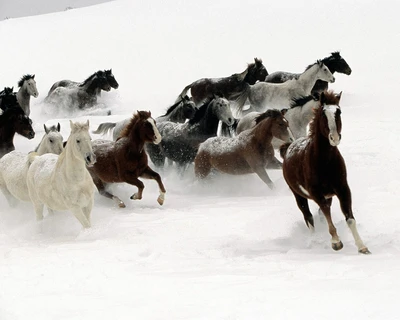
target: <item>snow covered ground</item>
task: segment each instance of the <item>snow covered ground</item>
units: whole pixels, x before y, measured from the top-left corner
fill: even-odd
[[[89,120],[94,130],[100,122],[120,120],[136,110],[151,110],[154,116],[161,115],[188,83],[203,77],[220,77],[243,71],[255,56],[262,59],[269,72],[280,70],[302,72],[308,64],[339,49],[353,71],[352,75],[335,74],[337,80],[330,88],[342,92],[342,141],[339,147],[347,163],[349,183],[353,194],[353,208],[360,234],[372,254],[367,256],[359,255],[336,200],[333,206],[333,219],[345,247],[339,252],[332,251],[326,223],[316,217],[316,233],[310,234],[280,171],[269,171],[277,189],[270,191],[257,176],[222,176],[205,185],[197,183],[191,171],[181,179],[173,170],[162,173],[167,192],[164,206],[160,207],[156,201],[158,190],[155,182],[146,180],[143,200],[133,202],[128,199],[135,189],[125,184],[115,185],[115,192],[127,203],[127,208],[119,209],[110,201],[96,194],[91,229],[84,231],[70,212],[61,212],[45,218],[41,227],[37,224],[32,206],[28,202],[12,210],[0,194],[0,320],[31,319],[385,319],[398,319],[400,220],[397,204],[400,196],[398,89],[400,24],[397,14],[400,7],[397,1],[226,1],[140,1],[118,0],[99,5],[40,16],[0,21],[0,37],[2,41],[0,87],[15,86],[23,74],[34,72],[40,96],[31,101],[31,114],[36,132],[35,140],[15,136],[16,149],[29,152],[38,144],[43,134],[43,125],[60,122],[65,140],[69,134],[68,120]],[[95,71],[111,68],[121,87],[103,95],[103,103],[112,108],[113,116],[75,114],[49,111],[42,102],[52,84],[61,79],[82,81]],[[311,203],[312,211],[316,213],[317,206]]]

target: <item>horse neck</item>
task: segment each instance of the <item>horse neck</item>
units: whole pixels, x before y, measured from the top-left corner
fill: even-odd
[[[62,172],[67,179],[75,181],[79,181],[84,179],[85,175],[86,168],[85,161],[81,158],[76,157],[73,153],[71,145],[68,140],[66,147],[63,151],[59,156],[56,167],[56,171]]]
[[[218,126],[219,120],[216,114],[216,108],[214,104],[210,104],[208,107],[204,116],[200,122],[200,126],[202,130],[202,133],[212,135],[217,133]]]
[[[296,87],[301,87],[304,91],[307,94],[311,93],[311,91],[313,87],[318,79],[317,75],[319,70],[319,65],[315,65],[310,68],[301,74],[297,80]]]
[[[186,119],[183,112],[183,106],[177,106],[168,116],[167,114],[167,119],[168,121],[177,122],[185,122]]]
[[[27,112],[28,107],[29,109],[30,101],[30,95],[24,86],[21,86],[16,95],[17,100],[22,109],[24,110],[25,114],[29,114]]]
[[[96,89],[102,90],[99,87],[98,89],[98,84],[96,80],[97,80],[97,76],[93,76],[93,78],[89,80],[83,85],[81,87],[84,91],[91,95],[95,95],[96,93]]]
[[[251,85],[254,85],[257,81],[257,80],[254,75],[255,71],[256,71],[255,68],[256,67],[249,69],[243,81]]]
[[[6,124],[0,126],[0,143],[2,146],[2,148],[14,148],[13,141],[16,131],[13,125],[8,122],[4,123]]]
[[[329,142],[328,138],[324,136],[321,132],[318,127],[319,127],[317,122],[315,129],[314,127],[315,132],[313,132],[311,136],[310,135],[311,140],[310,144],[313,149],[313,153],[315,153],[319,159],[324,159],[323,163],[325,163],[326,164],[328,160],[332,158],[332,156],[337,154],[338,150],[338,148],[331,145]]]
[[[130,150],[134,151],[138,151],[138,153],[142,153],[143,149],[144,149],[145,141],[141,138],[140,133],[136,124],[131,128],[131,129],[128,135],[126,136],[127,140],[127,145],[129,149]]]
[[[251,133],[253,136],[253,140],[259,144],[266,145],[272,144],[271,143],[273,136],[271,132],[271,119],[265,119],[260,123],[255,126],[252,130]]]

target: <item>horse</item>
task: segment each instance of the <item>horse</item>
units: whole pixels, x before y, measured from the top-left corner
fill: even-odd
[[[111,87],[107,79],[105,71],[97,71],[80,84],[69,80],[62,80],[53,84],[45,100],[45,102],[53,104],[61,104],[67,108],[75,108],[84,109],[92,106],[97,103],[97,99],[100,94],[101,90],[110,91]]]
[[[307,134],[307,126],[310,122],[314,116],[314,109],[319,107],[320,105],[319,99],[312,95],[305,97],[301,97],[293,100],[290,107],[286,112],[284,116],[289,123],[289,127],[295,139],[306,136]],[[236,134],[239,134],[243,131],[251,128],[256,125],[255,119],[262,113],[258,112],[251,112],[242,117],[238,122],[236,126]],[[274,148],[278,148],[282,144],[278,139],[273,139],[272,145],[273,143]]]
[[[15,88],[11,87],[5,87],[0,93],[0,114],[10,107],[20,107],[18,102],[16,94],[13,90]]]
[[[28,169],[33,159],[27,154],[20,152],[14,150],[14,151],[8,153],[0,159],[0,188],[7,200],[10,206],[13,207],[17,204],[18,200],[23,201],[30,201],[30,199],[26,180]],[[63,149],[63,138],[60,132],[60,123],[56,126],[54,125],[48,128],[45,124],[44,126],[45,132],[40,143],[36,148],[35,151],[38,155],[42,155],[46,153],[51,153],[59,155]]]
[[[256,123],[255,127],[249,130],[243,132],[237,136],[232,138],[226,137],[213,137],[200,144],[199,149],[194,161],[195,176],[202,179],[208,176],[212,169],[216,169],[221,172],[234,175],[241,175],[245,174],[256,173],[264,183],[268,185],[270,189],[274,189],[274,184],[269,177],[265,169],[268,164],[275,161],[274,150],[271,143],[273,136],[286,142],[293,141],[293,137],[289,129],[288,121],[284,118],[285,110],[270,109],[260,115],[255,119]]]
[[[125,182],[138,187],[138,192],[129,197],[133,200],[141,200],[144,187],[143,182],[139,180],[139,177],[156,180],[158,184],[160,193],[157,200],[160,205],[164,203],[166,191],[159,174],[151,169],[148,165],[148,158],[144,148],[145,143],[150,143],[159,144],[161,140],[161,135],[157,129],[155,120],[151,116],[151,112],[139,111],[132,117],[128,125],[123,131],[117,141],[111,141],[98,139],[93,141],[93,149],[97,160],[94,166],[88,168],[89,171],[100,194],[115,201],[120,208],[124,208],[125,204],[121,199],[106,190],[107,184]]]
[[[188,119],[192,119],[194,116],[197,109],[193,102],[188,96],[184,96],[184,97],[168,108],[165,114],[160,116],[155,119],[157,123],[164,121],[168,121],[180,123],[184,123]],[[132,118],[128,118],[115,123],[111,122],[101,123],[97,129],[92,133],[99,134],[105,134],[114,128],[113,133],[113,140],[116,140],[120,135],[122,131],[130,122]]]
[[[325,64],[332,74],[336,72],[344,74],[349,75],[351,74],[352,70],[346,61],[341,57],[340,52],[336,51],[337,52],[332,52],[330,56],[323,58],[321,61]],[[281,71],[277,71],[268,75],[265,80],[266,82],[275,83],[282,83],[292,79],[298,79],[301,74]],[[321,80],[317,80],[312,89],[310,93],[319,93],[328,89],[328,82]],[[309,65],[307,69],[311,67],[313,65]]]
[[[118,89],[119,85],[112,72],[112,69],[108,69],[110,70],[104,70],[106,78],[110,86],[114,89]],[[102,91],[99,91],[99,95],[100,93]]]
[[[24,111],[27,116],[31,115],[30,114],[30,97],[32,96],[36,98],[37,98],[39,94],[36,86],[35,75],[25,74],[27,75],[22,76],[22,77],[18,83],[19,90],[18,91],[16,95],[19,104]]]
[[[85,123],[74,123],[70,120],[71,132],[64,150],[58,155],[48,153],[40,156],[34,153],[29,154],[31,164],[28,169],[27,178],[27,183],[29,196],[35,208],[36,218],[38,221],[43,219],[43,207],[46,205],[50,214],[55,210],[70,210],[85,229],[91,227],[91,212],[93,207],[95,186],[86,166],[90,167],[95,163],[96,158],[92,150],[91,139],[89,132],[89,120]]]
[[[198,109],[194,118],[183,124],[166,121],[157,124],[158,129],[163,138],[160,144],[156,146],[148,145],[146,149],[153,163],[157,167],[163,167],[166,158],[176,162],[182,171],[189,163],[193,162],[197,152],[199,144],[209,138],[217,135],[218,124],[220,120],[229,126],[233,124],[234,119],[232,115],[229,101],[225,98],[216,96],[210,101],[206,102]]]
[[[244,72],[231,75],[232,76],[221,78],[202,78],[186,86],[178,97],[184,97],[190,88],[192,97],[192,98],[196,105],[200,104],[208,98],[212,98],[216,94],[222,94],[227,100],[235,100],[239,94],[245,89],[246,84],[252,85],[259,81],[264,81],[268,73],[268,72],[263,64],[261,59],[254,58],[254,62],[249,64]]]
[[[335,79],[327,67],[319,60],[303,72],[298,79],[294,79],[281,83],[277,83],[259,82],[253,85],[248,85],[246,90],[243,91],[241,95],[248,98],[251,107],[246,113],[250,111],[257,111],[262,112],[269,108],[276,108],[280,109],[289,107],[293,99],[310,95],[316,80],[320,79],[326,81],[333,83]],[[238,113],[243,113],[242,106],[238,105]],[[239,100],[244,101],[243,97]]]
[[[365,254],[370,253],[358,234],[352,209],[351,192],[348,184],[345,161],[337,147],[340,143],[342,126],[341,117],[341,110],[339,104],[341,95],[336,95],[331,92],[322,92],[320,98],[321,107],[316,109],[314,118],[310,125],[310,131],[309,136],[298,139],[289,145],[283,145],[280,151],[283,158],[283,172],[284,178],[293,194],[300,210],[303,214],[307,227],[314,231],[314,221],[308,205],[308,199],[315,201],[326,218],[331,236],[331,245],[334,250],[339,250],[343,248],[343,244],[340,240],[331,218],[331,205],[333,196],[337,196],[342,211],[353,236],[359,252]]]
[[[13,107],[8,107],[0,116],[0,158],[9,152],[13,151],[15,148],[13,141],[15,133],[17,133],[29,139],[33,139],[35,135],[34,129],[32,127],[32,121],[24,112],[18,105]]]

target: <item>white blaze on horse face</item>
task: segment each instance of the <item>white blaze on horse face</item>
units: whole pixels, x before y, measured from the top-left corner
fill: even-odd
[[[152,125],[153,131],[155,135],[154,138],[153,143],[157,145],[158,144],[161,142],[162,138],[155,124],[155,122],[153,118],[148,118],[147,121]]]
[[[340,136],[337,131],[336,121],[335,116],[338,106],[334,105],[325,105],[324,107],[324,111],[328,121],[329,132],[328,139],[331,145],[335,146],[339,145],[340,141]]]

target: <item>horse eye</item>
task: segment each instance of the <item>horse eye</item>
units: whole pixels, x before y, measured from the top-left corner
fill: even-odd
[[[76,141],[79,145],[80,142],[81,141],[77,139]]]
[[[49,139],[50,143],[53,143],[53,140],[51,139]]]

